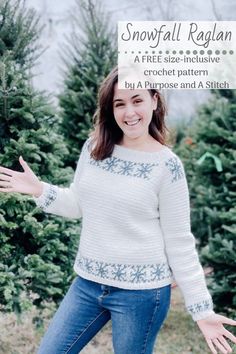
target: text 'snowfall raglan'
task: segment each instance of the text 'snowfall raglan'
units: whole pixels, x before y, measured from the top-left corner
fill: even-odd
[[[69,218],[82,218],[82,226],[78,251],[74,265],[75,272],[84,278],[104,284],[127,289],[149,289],[165,286],[175,280],[183,294],[186,308],[195,321],[206,317],[214,313],[212,299],[207,287],[204,274],[195,245],[195,239],[191,231],[189,192],[184,168],[180,159],[169,147],[163,146],[159,152],[147,152],[130,149],[116,144],[111,156],[102,160],[97,161],[90,157],[90,137],[84,144],[77,165],[73,181],[67,189],[43,182],[43,193],[39,198],[33,197],[36,204],[46,212]]]

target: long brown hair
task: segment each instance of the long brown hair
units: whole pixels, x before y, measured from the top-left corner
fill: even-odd
[[[93,117],[94,129],[88,134],[92,138],[91,143],[93,147],[91,151],[91,156],[96,160],[101,160],[111,155],[115,144],[119,143],[123,136],[123,132],[118,125],[115,120],[113,112],[113,105],[114,87],[118,80],[118,67],[116,66],[102,82],[98,94],[98,102],[96,111]],[[166,136],[168,129],[165,124],[165,120],[166,108],[164,100],[159,91],[154,89],[150,89],[149,92],[151,96],[157,95],[158,102],[157,109],[153,111],[152,119],[149,125],[149,134],[161,144],[166,145]]]

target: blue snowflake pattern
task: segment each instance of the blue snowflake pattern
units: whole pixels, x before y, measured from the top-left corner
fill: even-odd
[[[104,164],[101,165],[101,167],[105,170],[112,172],[115,172],[114,167],[115,169],[118,165],[119,161],[119,159],[115,157],[110,157],[106,159],[105,158]]]
[[[137,283],[141,283],[139,282],[145,281],[146,271],[145,272],[146,266],[141,266],[137,265],[139,266],[134,266],[132,267],[133,271],[131,271],[131,281]]]
[[[187,305],[187,310],[192,314],[196,313],[195,312],[194,307],[193,305],[189,305],[188,307]]]
[[[87,271],[87,272],[92,273],[93,269],[92,261],[88,259],[85,259],[85,267]]]
[[[196,312],[200,312],[202,309],[202,304],[201,303],[197,303],[195,306],[195,308]]]
[[[178,157],[171,157],[173,158],[169,158],[167,162],[165,162],[166,167],[167,166],[173,177],[171,181],[172,182],[176,181],[184,177],[184,173],[181,165],[177,158]]]
[[[133,175],[133,171],[135,167],[136,163],[131,161],[126,161],[122,160],[120,166],[119,166],[120,168],[117,173],[120,174],[128,176],[132,176]]]
[[[155,164],[147,163],[140,163],[138,169],[137,167],[137,171],[134,175],[134,176],[141,177],[145,179],[149,178],[148,176],[151,172],[154,165],[155,167]]]
[[[150,179],[150,176],[154,167],[160,165],[157,163],[142,163],[125,160],[112,156],[113,157],[104,158],[106,159],[96,161],[91,157],[90,156],[89,162],[90,164],[101,168],[112,173],[115,173],[121,175],[141,178],[146,179]]]
[[[203,305],[203,309],[206,310],[210,308],[211,304],[211,302],[209,301],[204,300],[202,304]]]
[[[92,274],[100,278],[120,281],[124,282],[137,283],[148,283],[162,280],[166,279],[171,280],[172,273],[168,263],[148,264],[141,265],[109,263],[95,260],[91,258],[83,257],[79,254],[75,262],[79,269],[87,273]],[[155,275],[159,273],[159,276]]]
[[[107,278],[108,268],[108,264],[106,263],[100,262],[96,262],[96,265],[95,269],[96,275],[97,275],[103,278]]]
[[[204,300],[200,302],[187,306],[187,310],[192,314],[195,314],[212,308],[213,306],[212,302],[209,298],[209,300]]]
[[[45,197],[42,202],[39,206],[40,207],[44,210],[45,209],[52,204],[57,197],[57,187],[53,185],[50,185],[46,194]]]
[[[125,265],[117,264],[118,265],[114,265],[113,270],[111,270],[112,275],[113,273],[113,278],[114,280],[125,281],[126,275],[126,270],[125,272],[126,267]]]
[[[169,271],[169,267],[166,267],[166,264],[164,263],[160,264],[159,264],[153,267],[153,269],[151,273],[153,277],[152,280],[157,280],[155,279],[160,280],[166,278],[166,272]],[[169,277],[172,274],[168,274]]]
[[[92,159],[94,158],[90,158],[89,163],[90,161],[90,164],[98,167],[102,167],[101,162],[103,161]]]

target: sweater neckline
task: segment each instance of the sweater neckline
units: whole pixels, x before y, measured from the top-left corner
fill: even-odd
[[[138,157],[138,156],[143,157],[156,157],[162,155],[163,152],[167,152],[165,151],[169,148],[165,145],[163,145],[162,148],[157,151],[153,151],[153,152],[139,150],[125,147],[125,146],[114,144],[114,153],[118,152],[118,153],[130,155]]]

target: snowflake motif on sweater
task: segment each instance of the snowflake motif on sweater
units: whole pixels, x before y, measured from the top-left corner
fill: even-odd
[[[182,167],[180,163],[177,158],[178,157],[171,157],[173,158],[169,158],[168,161],[165,162],[166,167],[167,166],[171,173],[173,177],[172,180],[172,182],[174,182],[184,177],[184,175]]]
[[[121,174],[119,175],[129,176],[147,179],[150,179],[150,175],[152,171],[154,166],[158,166],[158,163],[146,163],[142,162],[140,163],[122,159],[114,156],[110,156],[112,157],[105,158],[104,160],[96,160],[92,158],[90,158],[89,163],[112,173]]]
[[[172,273],[168,263],[164,262],[156,264],[133,265],[131,264],[121,264],[99,261],[86,257],[82,257],[81,255],[77,257],[77,263],[81,270],[93,275],[98,276],[104,279],[110,279],[114,280],[125,281],[137,284],[140,283],[145,283],[152,282],[156,280],[170,279]]]
[[[188,311],[193,315],[194,315],[202,311],[205,311],[209,309],[213,306],[212,299],[208,299],[210,300],[203,300],[199,302],[189,306],[187,306]]]

